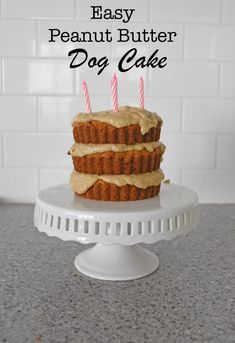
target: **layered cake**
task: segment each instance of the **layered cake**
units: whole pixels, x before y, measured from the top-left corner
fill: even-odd
[[[110,111],[86,113],[80,113],[76,115],[72,122],[74,139],[76,141],[70,149],[70,153],[73,159],[74,169],[71,176],[70,183],[72,190],[80,196],[90,199],[110,201],[118,201],[139,200],[149,198],[157,195],[160,190],[160,184],[164,177],[163,173],[160,168],[160,163],[166,147],[159,141],[162,122],[161,118],[156,114],[140,108],[126,106],[124,107],[119,107],[117,112]]]

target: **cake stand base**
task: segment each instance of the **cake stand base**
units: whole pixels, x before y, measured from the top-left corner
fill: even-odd
[[[198,221],[198,212],[197,208],[198,198],[195,192],[183,186],[162,184],[160,194],[152,198],[138,201],[120,202],[97,201],[85,199],[74,194],[67,185],[61,185],[46,189],[40,192],[36,200],[34,215],[34,223],[40,232],[44,232],[51,237],[57,237],[65,241],[71,240],[85,244],[96,244],[79,254],[75,261],[76,268],[82,273],[95,278],[105,280],[129,280],[144,277],[156,270],[159,264],[158,258],[152,253],[137,244],[142,243],[152,244],[161,240],[170,240],[180,235],[187,234]]]
[[[127,246],[117,244],[106,246],[97,243],[96,245],[80,253],[75,260],[75,267],[82,273],[86,275],[97,279],[117,281],[118,280],[130,280],[143,277],[151,273],[159,267],[159,261],[157,256],[142,247],[138,246],[139,245]]]

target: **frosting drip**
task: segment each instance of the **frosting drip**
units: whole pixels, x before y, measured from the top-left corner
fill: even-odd
[[[84,113],[79,113],[74,117],[72,121],[72,126],[77,122],[87,122],[92,120],[106,123],[118,128],[134,125],[138,124],[141,128],[141,132],[144,136],[151,128],[156,127],[160,122],[162,125],[162,119],[155,113],[137,107],[123,106],[124,107],[119,107],[117,112],[109,111],[98,112]]]
[[[81,157],[92,154],[107,152],[124,152],[136,150],[137,151],[146,150],[150,152],[151,152],[155,149],[160,146],[160,147],[162,154],[163,154],[165,150],[165,146],[161,142],[157,142],[139,143],[131,145],[119,144],[90,144],[74,143],[70,149],[70,153],[72,157]]]
[[[79,194],[85,193],[88,189],[94,185],[96,181],[100,180],[117,185],[119,187],[126,185],[133,185],[139,188],[145,189],[151,186],[155,186],[159,185],[164,178],[164,175],[161,169],[158,169],[157,171],[140,174],[120,175],[106,175],[86,174],[77,172],[74,170],[71,175],[70,180],[70,185],[73,191]]]

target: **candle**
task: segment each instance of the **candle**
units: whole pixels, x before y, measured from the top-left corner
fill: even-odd
[[[140,79],[140,108],[142,108],[143,110],[144,106],[144,81],[142,77]]]
[[[118,111],[118,102],[117,85],[117,78],[115,73],[111,82],[112,97],[113,111],[116,112]]]
[[[88,90],[87,85],[84,79],[83,81],[83,90],[85,98],[86,109],[87,113],[90,113],[91,111],[90,100]]]

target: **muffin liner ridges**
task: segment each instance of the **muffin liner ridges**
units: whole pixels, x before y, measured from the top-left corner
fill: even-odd
[[[73,125],[73,133],[75,142],[80,143],[89,144],[87,143],[98,144],[133,144],[146,142],[159,141],[162,122],[158,123],[157,127],[150,128],[150,129],[146,134],[142,135],[140,129],[140,125],[132,125],[125,127],[117,128],[113,126],[106,123],[95,121],[91,121],[87,122],[75,122]]]
[[[156,186],[151,186],[144,189],[131,185],[127,185],[119,187],[117,185],[103,181],[104,180],[99,180],[83,194],[77,194],[80,196],[89,199],[99,200],[106,201],[132,201],[141,200],[153,197],[159,194],[160,190],[160,184]]]
[[[102,174],[116,175],[121,174],[137,174],[149,172],[156,170],[159,168],[163,152],[160,146],[150,152],[144,149],[140,151],[116,152],[109,152],[97,153],[80,157],[73,157],[74,169],[79,172],[84,173],[101,175]]]

